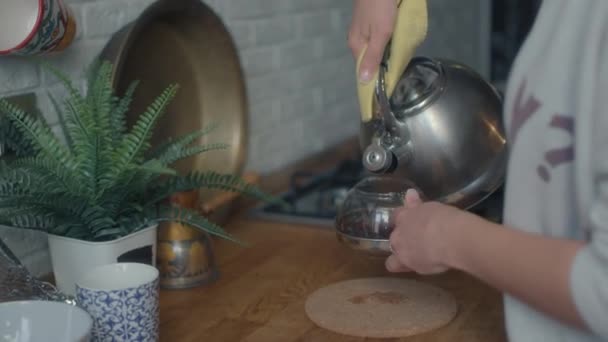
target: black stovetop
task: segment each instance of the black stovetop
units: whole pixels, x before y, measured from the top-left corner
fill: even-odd
[[[298,171],[292,175],[289,190],[279,196],[291,205],[290,209],[275,205],[264,205],[253,210],[252,216],[277,221],[306,224],[314,224],[327,227],[333,227],[338,208],[344,200],[349,190],[365,177],[371,175],[364,168],[360,160],[342,160],[332,170],[321,172]],[[470,211],[499,223],[502,219],[503,190],[500,188]]]

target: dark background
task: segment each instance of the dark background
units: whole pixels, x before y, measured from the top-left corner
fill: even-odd
[[[542,0],[492,0],[492,27],[491,50],[491,80],[506,80],[513,61],[533,24],[540,5]]]

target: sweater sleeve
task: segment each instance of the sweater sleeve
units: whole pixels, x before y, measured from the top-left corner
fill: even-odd
[[[596,203],[592,211],[593,220],[596,228],[591,242],[579,252],[575,258],[571,275],[571,283],[575,305],[590,330],[597,335],[602,337],[608,339],[608,217],[608,198],[606,198],[600,203]],[[602,196],[608,196],[607,188]],[[598,225],[602,225],[601,229],[597,229]]]
[[[587,173],[591,176],[593,184],[589,190],[592,194],[586,219],[586,227],[589,232],[589,242],[576,256],[573,265],[570,279],[574,302],[580,314],[590,330],[597,335],[608,340],[608,37],[608,25],[603,25],[602,39],[599,39],[602,43],[593,72],[596,76],[594,84],[590,119],[593,139],[588,153],[593,165],[591,172]]]

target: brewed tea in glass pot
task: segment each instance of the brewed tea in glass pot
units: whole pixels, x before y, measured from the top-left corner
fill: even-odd
[[[422,200],[424,196],[416,186],[410,181],[396,177],[372,175],[363,179],[350,189],[344,201],[339,207],[335,223],[338,240],[352,249],[371,255],[381,256],[390,255],[389,239],[391,233],[395,226],[395,209],[403,206],[406,192],[410,189],[417,190]]]

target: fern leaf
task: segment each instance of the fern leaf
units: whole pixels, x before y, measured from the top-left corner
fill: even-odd
[[[93,125],[89,122],[84,122],[81,117],[79,110],[73,102],[74,101],[66,100],[65,102],[66,114],[66,121],[67,133],[69,133],[70,138],[74,141],[74,145],[79,146],[80,144],[87,143],[91,139],[94,134],[94,130]],[[50,95],[52,99],[52,95],[48,94]]]
[[[160,208],[159,214],[155,219],[156,222],[176,222],[187,225],[207,233],[213,235],[223,238],[241,245],[245,245],[245,244],[226,232],[223,228],[216,224],[197,214],[195,211],[177,206],[167,207],[164,206]]]
[[[88,123],[82,122],[72,102],[66,101],[66,107],[70,109],[71,114],[66,121],[68,129],[68,134],[73,142],[73,151],[75,160],[77,164],[77,168],[83,186],[85,190],[90,196],[94,196],[97,192],[98,184],[97,179],[100,172],[100,166],[103,155],[101,144],[102,137],[96,132],[94,127],[88,126]]]
[[[103,120],[102,116],[97,115],[99,110],[106,110],[104,104],[100,102],[93,102],[83,96],[68,77],[48,63],[41,63],[43,67],[59,79],[69,93],[69,97],[65,101],[66,114],[65,117],[66,125],[69,135],[69,139],[73,144],[75,156],[75,160],[81,170],[85,178],[89,178],[86,189],[92,195],[96,193],[97,184],[96,177],[98,169],[100,156],[99,136],[103,139],[110,139],[104,135],[94,135],[101,125],[105,125],[107,131],[109,127],[108,120]],[[109,68],[111,71],[111,67],[105,66],[105,72]],[[89,177],[93,177],[92,181]],[[95,77],[90,76],[90,79]]]
[[[11,217],[10,221],[10,225],[14,227],[27,229],[32,230],[37,230],[46,232],[49,228],[53,226],[54,220],[52,215],[43,215],[25,214],[23,215],[18,215]]]
[[[145,173],[156,176],[165,175],[177,175],[177,171],[171,168],[166,167],[164,163],[159,160],[153,159],[147,161],[144,163],[135,167],[135,170],[140,172]]]
[[[14,153],[17,157],[33,155],[35,152],[29,140],[24,137],[24,136],[17,128],[7,116],[1,115],[0,118],[0,146],[2,145],[10,151]]]
[[[34,179],[34,175],[20,170],[15,168],[9,169],[4,167],[0,172],[0,197],[10,197],[14,195],[29,193],[30,189],[35,188],[36,183]]]
[[[0,111],[7,115],[24,136],[32,145],[34,151],[42,153],[60,163],[72,166],[73,162],[71,156],[67,150],[57,139],[46,122],[39,119],[30,117],[22,110],[3,99],[0,99]]]
[[[53,193],[64,192],[69,194],[78,195],[86,192],[80,179],[77,173],[74,169],[67,168],[53,160],[43,156],[38,157],[20,158],[11,163],[11,167],[27,176],[36,176],[42,179],[35,187],[37,191]]]
[[[88,155],[88,158],[83,158],[80,163],[81,171],[85,174],[85,178],[88,182],[87,190],[93,199],[98,195],[98,179],[102,178],[101,175],[100,168],[102,161],[102,155],[103,155],[101,143],[102,137],[96,136],[92,140],[90,146],[90,155]]]
[[[100,128],[100,132],[105,132],[109,133],[110,119],[110,112],[112,108],[113,95],[111,78],[112,74],[112,66],[109,62],[96,59],[90,64],[86,73],[87,85],[87,92],[85,100],[93,116],[97,121],[97,128]]]
[[[111,112],[113,108],[113,102],[114,100],[112,84],[112,65],[106,61],[99,63],[99,61],[95,61],[88,73],[87,77],[89,85],[87,91],[86,102],[91,111],[93,117],[95,121],[94,127],[102,145],[112,146],[112,137],[113,129],[111,125]]]
[[[109,122],[111,129],[107,136],[110,140],[105,142],[100,152],[99,177],[97,177],[97,189],[103,189],[104,183],[107,184],[107,178],[102,175],[109,175],[113,174],[113,170],[116,166],[114,156],[115,150],[119,147],[126,129],[126,114],[132,101],[133,95],[139,82],[136,81],[131,83],[122,98],[112,96],[111,107],[109,115]]]
[[[109,172],[105,176],[100,182],[104,190],[113,186],[122,173],[133,165],[143,160],[142,155],[149,146],[149,139],[151,138],[152,132],[159,117],[163,114],[166,107],[176,94],[178,86],[174,85],[168,87],[148,108],[140,117],[130,132],[124,138],[115,155],[115,167]]]
[[[164,167],[158,160],[152,160],[135,167],[124,173],[118,182],[114,186],[103,191],[97,201],[100,205],[108,210],[109,217],[115,217],[123,213],[123,209],[128,206],[129,201],[134,200],[143,203],[145,196],[145,192],[151,183],[156,179],[164,175],[176,175],[176,171],[172,169]]]
[[[59,218],[61,219],[57,219],[54,225],[48,229],[48,233],[60,236],[63,236],[76,239],[85,240],[85,241],[90,240],[89,236],[89,232],[86,228],[81,222],[68,219],[63,219]]]
[[[170,138],[165,142],[161,144],[150,152],[148,156],[149,159],[155,158],[160,159],[160,156],[166,154],[168,150],[172,150],[177,151],[181,150],[192,143],[196,140],[208,134],[214,130],[219,126],[217,123],[212,123],[200,130],[195,131],[185,135],[177,139]]]
[[[158,186],[153,189],[148,201],[147,205],[160,202],[174,193],[188,191],[201,188],[213,189],[234,192],[246,195],[263,201],[277,203],[282,200],[266,194],[260,190],[257,186],[245,182],[242,178],[228,174],[221,174],[213,171],[203,172],[194,171],[185,176],[178,176],[170,177]]]
[[[47,62],[40,62],[41,66],[52,74],[57,78],[58,78],[68,92],[69,96],[66,101],[73,107],[73,112],[76,113],[76,118],[80,120],[85,127],[95,127],[95,118],[84,97],[69,78],[60,71]]]
[[[178,172],[173,169],[165,167],[159,160],[150,160],[143,164],[133,168],[134,171],[128,181],[123,184],[128,187],[128,191],[123,198],[126,199],[137,199],[141,201],[147,189],[153,181],[163,176],[176,176]],[[121,189],[115,189],[119,191]]]
[[[81,114],[78,110],[74,99],[65,101],[65,111],[62,111],[58,103],[53,96],[49,92],[48,96],[55,107],[57,112],[61,112],[64,118],[64,132],[68,141],[69,145],[73,150],[75,154],[76,163],[79,164],[77,168],[84,177],[77,177],[83,180],[88,180],[86,190],[91,195],[95,195],[97,187],[97,176],[100,156],[99,135],[95,131],[95,126],[90,125],[93,122],[86,122],[81,118]]]
[[[109,216],[116,219],[120,210],[128,201],[129,197],[133,195],[133,182],[141,176],[136,172],[128,172],[123,174],[114,186],[104,190],[96,200],[98,204],[107,210]]]
[[[160,161],[165,165],[172,165],[174,162],[191,157],[192,156],[210,151],[217,150],[223,150],[228,148],[229,144],[215,143],[214,144],[210,144],[198,146],[194,146],[189,148],[184,148],[180,150],[168,149],[164,154],[159,157]]]
[[[32,205],[20,205],[13,207],[0,207],[0,218],[5,220],[3,222],[10,222],[11,217],[15,216],[19,216],[27,214],[38,216],[47,215],[51,212],[48,211]],[[7,218],[9,221],[6,221]]]
[[[30,192],[30,193],[18,194],[7,197],[8,196],[0,196],[0,207],[5,208],[21,206],[34,206],[40,210],[54,213],[60,216],[72,217],[81,219],[82,222],[86,222],[85,212],[89,207],[88,203],[83,202],[82,198],[60,194],[53,194],[34,192]]]
[[[91,164],[90,160],[91,152],[96,149],[95,142],[95,137],[94,126],[91,126],[91,122],[84,122],[73,101],[67,100],[65,102],[65,111],[62,111],[58,103],[50,92],[48,95],[56,109],[56,111],[63,113],[64,121],[64,133],[68,141],[68,145],[74,152],[76,161],[79,165],[79,170],[84,163],[85,167]]]
[[[61,107],[59,103],[51,93],[47,91],[47,96],[50,100],[58,117],[60,126],[64,134],[69,148],[72,149],[74,144],[72,136],[69,131],[66,116],[67,116],[65,112]]]
[[[122,216],[117,219],[118,227],[120,227],[128,234],[144,229],[153,225],[158,224],[155,220],[158,214],[156,209],[150,208],[139,210],[128,215]]]
[[[99,206],[88,206],[84,211],[81,216],[83,218],[83,222],[90,232],[90,235],[95,235],[102,230],[111,229],[116,226],[116,221],[107,215],[107,213],[105,209]]]
[[[6,211],[12,208],[17,208],[32,207],[36,209],[32,212],[44,212],[54,219],[69,223],[69,227],[80,227],[78,234],[90,234],[91,229],[100,230],[102,225],[112,225],[104,209],[90,204],[86,199],[80,196],[67,194],[63,192],[56,193],[42,192],[37,192],[37,187],[33,190],[24,191],[16,194],[0,194],[0,208]],[[52,227],[53,231],[62,232],[59,227]]]
[[[121,207],[118,216],[118,221],[119,221],[125,218],[129,218],[141,215],[144,211],[144,209],[140,203],[134,201],[130,201]],[[134,225],[127,225],[128,227],[132,227]]]
[[[4,199],[0,198],[0,208],[8,209],[7,205],[22,207],[30,207],[34,209],[26,214],[10,215],[11,224],[20,227],[31,229],[40,229],[48,230],[50,233],[79,239],[88,240],[98,232],[115,227],[116,223],[105,214],[105,210],[97,206],[91,206],[81,201],[76,201],[60,196],[49,196],[45,194],[33,194],[18,196],[11,199]],[[41,221],[41,215],[32,215],[37,212],[40,213],[46,213],[44,217],[49,221]],[[61,223],[56,222],[58,219]]]
[[[123,134],[127,131],[126,119],[126,115],[129,109],[133,99],[134,94],[139,84],[139,81],[133,81],[128,87],[123,96],[123,97],[117,100],[112,110],[110,118],[112,130],[112,138],[116,145],[121,141]]]
[[[13,225],[14,220],[22,220],[27,216],[39,218],[46,217],[51,217],[53,213],[49,211],[39,208],[35,206],[22,205],[20,206],[12,207],[0,208],[0,225],[11,226]],[[19,227],[22,228],[28,228],[38,230],[45,228],[43,224],[28,224],[24,223],[25,227]]]
[[[125,152],[123,160],[122,160],[126,166],[136,161],[149,146],[149,140],[151,137],[156,124],[161,115],[163,114],[167,106],[176,94],[178,87],[174,85],[168,87],[148,108],[139,118],[126,138],[125,138],[122,152]]]
[[[123,228],[119,227],[113,227],[115,228],[111,228],[100,230],[93,235],[93,241],[108,241],[119,238],[128,234]]]

